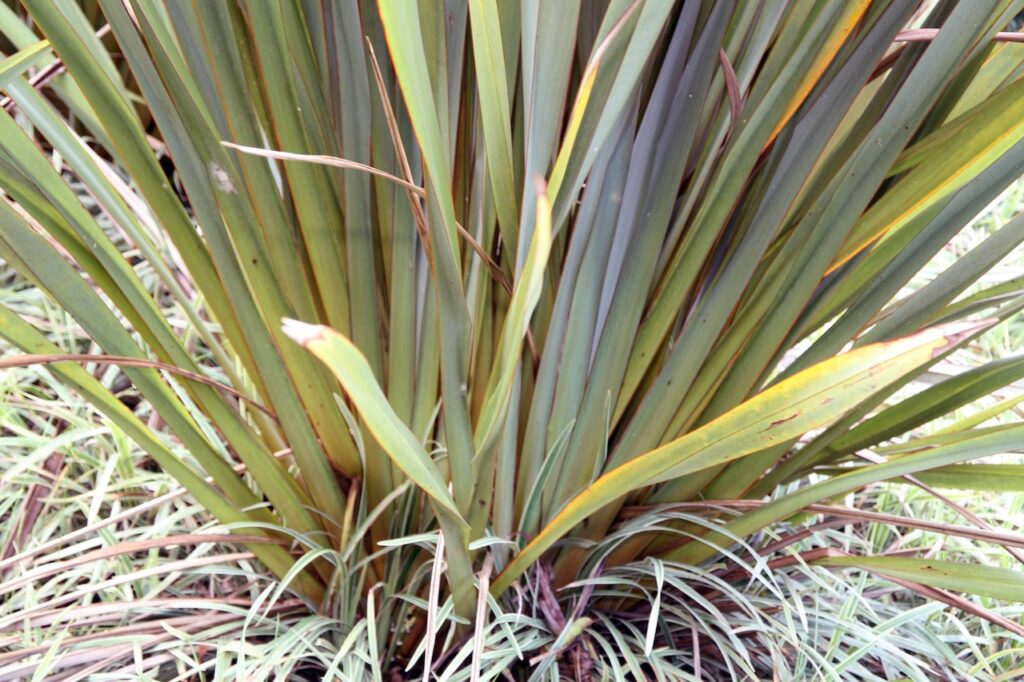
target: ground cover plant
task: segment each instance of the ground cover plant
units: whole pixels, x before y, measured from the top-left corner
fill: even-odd
[[[1024,360],[1011,354],[947,377],[942,363],[1024,307],[1019,276],[991,281],[990,271],[1024,239],[1024,217],[1013,215],[923,287],[903,290],[948,241],[1024,173],[1024,49],[1012,24],[1022,1],[920,2],[424,2],[26,2],[0,5],[4,113],[0,118],[0,258],[80,324],[86,342],[56,344],[41,319],[5,302],[0,308],[0,333],[14,349],[5,367],[44,365],[63,391],[81,396],[244,544],[244,550],[292,600],[317,613],[342,652],[365,640],[367,676],[395,666],[412,674],[619,676],[755,677],[804,665],[831,670],[836,628],[810,646],[748,646],[729,628],[698,627],[743,604],[766,567],[860,568],[1019,636],[1020,622],[959,595],[1015,602],[1024,599],[1017,567],[956,552],[908,552],[898,543],[828,541],[805,547],[806,532],[781,533],[815,515],[846,522],[851,519],[992,543],[1017,560],[1024,544],[944,495],[956,523],[842,505],[843,497],[888,480],[979,491],[1013,488],[1023,472],[1015,462],[971,464],[1022,447],[1024,426],[985,423],[1021,402],[1013,395],[936,433],[890,442],[1022,379]],[[925,676],[927,664],[873,654],[843,664],[858,677]],[[908,384],[939,375],[932,387],[894,402]],[[761,583],[778,611],[791,615],[779,587]],[[29,542],[11,525],[12,549]]]

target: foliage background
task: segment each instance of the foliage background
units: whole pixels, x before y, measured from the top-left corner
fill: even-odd
[[[972,489],[972,507],[1022,478],[1012,457],[991,468],[951,464],[1018,447],[1015,384],[1024,364],[1013,356],[1016,322],[979,341],[977,324],[893,341],[927,325],[983,315],[1012,320],[1022,304],[1019,272],[992,267],[1019,252],[1024,220],[1015,214],[1019,186],[973,231],[973,248],[913,279],[958,229],[1019,175],[1024,156],[1023,55],[991,37],[1022,9],[1019,1],[908,3],[469,3],[450,15],[438,4],[367,3],[225,4],[88,3],[64,6],[27,0],[28,19],[2,4],[2,33],[17,53],[0,64],[7,93],[0,140],[0,253],[26,280],[9,279],[0,333],[25,352],[47,353],[46,369],[16,370],[9,394],[22,409],[7,413],[15,459],[5,477],[19,482],[5,529],[8,678],[27,672],[72,678],[130,663],[136,669],[210,667],[227,678],[278,667],[298,675],[382,676],[381,661],[458,678],[493,675],[515,660],[543,674],[760,675],[925,679],[934,669],[1012,676],[1015,646],[990,656],[976,640],[994,626],[1015,643],[1018,613],[993,599],[1021,600],[1016,539],[946,498],[877,484],[904,466],[928,483]],[[167,487],[169,472],[245,547],[197,531],[210,525],[178,492],[98,530],[102,517]],[[878,571],[927,600],[910,608],[873,577],[835,583],[848,564]],[[697,529],[741,551],[648,543]],[[68,606],[77,607],[68,640],[34,640]],[[833,496],[847,496],[826,522],[792,512]],[[264,160],[261,146],[338,157]],[[718,447],[693,452],[702,437],[736,427]],[[341,336],[320,327],[278,326],[283,316],[330,324]],[[834,393],[809,408],[809,391],[827,381]],[[934,364],[946,336],[966,348]],[[100,420],[68,387],[75,384],[111,421]],[[723,519],[747,538],[705,532]],[[933,35],[896,34],[919,25],[950,27]],[[972,353],[979,369],[944,375]],[[210,646],[241,631],[245,646]],[[461,624],[476,611],[476,645]],[[49,542],[14,559],[7,548]],[[852,342],[864,348],[818,366]],[[327,363],[335,380],[290,335]],[[842,487],[858,475],[872,485]]]

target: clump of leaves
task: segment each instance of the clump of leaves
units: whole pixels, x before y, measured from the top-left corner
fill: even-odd
[[[70,7],[25,0],[26,16],[0,4],[0,32],[17,51],[0,63],[7,98],[0,122],[0,256],[67,310],[106,355],[66,355],[18,312],[0,306],[0,334],[86,397],[225,525],[269,540],[249,544],[254,555],[312,605],[331,605],[354,537],[370,558],[358,564],[363,613],[374,607],[372,586],[432,574],[410,588],[428,607],[389,632],[388,655],[409,656],[420,632],[433,636],[441,603],[464,622],[543,565],[553,590],[604,569],[647,559],[693,566],[801,511],[879,481],[928,473],[954,486],[985,490],[988,479],[966,463],[1024,444],[1021,425],[965,429],[915,442],[890,459],[869,450],[1024,376],[1024,359],[1008,357],[953,377],[891,407],[887,398],[1024,305],[1015,278],[959,297],[1024,239],[1024,217],[1013,218],[916,294],[893,298],[951,237],[1024,170],[1024,51],[1007,27],[1024,0],[905,2],[542,1],[259,3],[246,0],[186,4],[107,0]],[[1024,600],[1017,571],[932,559],[824,555],[821,564],[863,567],[947,597],[945,590]],[[703,500],[751,503],[716,526],[673,519],[625,538],[607,553],[592,550],[635,509]],[[160,419],[143,422],[79,364],[86,359],[119,365]],[[377,552],[381,541],[437,531],[443,551]],[[177,305],[185,323],[168,325],[161,304]],[[576,620],[568,619],[550,649],[558,654]],[[85,186],[94,206],[68,186],[68,175]]]

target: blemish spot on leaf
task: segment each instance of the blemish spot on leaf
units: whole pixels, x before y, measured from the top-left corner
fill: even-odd
[[[799,416],[799,412],[788,417],[773,421],[769,425],[768,429],[773,428],[797,418]]]
[[[221,166],[215,162],[211,162],[209,168],[211,178],[214,184],[220,191],[230,193],[235,193],[236,191],[229,174]]]

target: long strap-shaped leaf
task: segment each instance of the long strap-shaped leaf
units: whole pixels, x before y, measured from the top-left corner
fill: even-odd
[[[1024,492],[1024,472],[1019,464],[957,464],[938,468],[917,474],[916,478],[930,486],[974,491],[1009,492]]]
[[[517,370],[522,355],[524,339],[528,331],[531,317],[541,296],[545,271],[552,244],[551,204],[546,194],[543,181],[538,179],[537,217],[528,255],[520,278],[516,284],[506,317],[494,362],[494,367],[490,375],[474,437],[473,471],[475,486],[470,520],[476,536],[482,529],[491,506],[489,501],[493,496],[493,465],[496,441],[509,417],[511,400]]]
[[[322,325],[312,325],[294,320],[284,320],[283,329],[286,334],[309,350],[336,375],[362,415],[371,431],[399,467],[422,489],[442,507],[458,517],[458,511],[440,472],[414,435],[390,407],[365,357],[353,343],[340,334]]]
[[[874,557],[849,556],[824,558],[814,562],[821,565],[843,567],[856,567],[875,573],[911,581],[929,586],[1010,601],[1024,602],[1024,583],[1018,570],[940,560],[884,556]]]
[[[487,158],[488,174],[493,191],[495,207],[502,237],[515,254],[519,217],[516,202],[510,105],[508,98],[507,68],[504,60],[498,4],[495,0],[471,0],[469,4],[470,24],[473,37],[472,43],[477,75],[480,118]]]
[[[989,166],[1024,136],[1024,80],[1018,80],[982,106],[983,110],[972,123],[969,135],[957,135],[945,145],[939,145],[932,157],[909,172],[905,178],[867,211],[854,228],[846,243],[830,269],[834,270],[876,240],[882,238],[910,222],[912,217],[922,212],[965,184]]]
[[[502,334],[477,426],[474,439],[476,458],[492,444],[504,419],[516,369],[522,353],[523,342],[529,326],[530,318],[540,298],[545,268],[552,246],[551,223],[551,207],[542,182],[538,180],[537,218],[528,256],[521,276],[515,287],[503,328]]]
[[[31,46],[23,49],[0,61],[0,88],[5,88],[10,82],[41,61],[50,51],[49,41],[43,40]]]
[[[381,21],[398,82],[422,155],[426,173],[427,203],[433,260],[432,273],[436,288],[438,310],[443,322],[440,326],[441,380],[445,434],[455,498],[464,512],[468,510],[473,493],[472,464],[473,445],[468,405],[462,387],[467,382],[468,341],[470,337],[470,324],[462,282],[459,247],[451,182],[452,167],[449,161],[441,121],[436,108],[419,15],[419,5],[393,0],[377,0]]]
[[[731,538],[743,537],[759,529],[790,516],[811,504],[856,490],[870,484],[910,474],[916,474],[947,466],[1006,452],[1024,444],[1024,426],[1017,425],[997,432],[983,430],[971,438],[871,466],[855,468],[848,473],[802,488],[790,495],[777,499],[726,524],[723,533],[712,533],[705,542],[691,542],[671,554],[670,559],[689,563],[698,563],[714,555],[716,551],[715,544],[731,544]]]
[[[897,436],[982,397],[986,396],[1024,377],[1024,357],[1012,357],[993,361],[967,371],[935,385],[912,397],[882,411],[853,428],[828,447],[834,453],[854,452]]]
[[[81,366],[73,362],[56,362],[47,367],[62,380],[74,388],[153,458],[161,468],[172,476],[205,508],[224,524],[239,524],[239,532],[262,535],[265,531],[258,527],[244,527],[248,523],[266,524],[274,520],[258,506],[260,499],[249,493],[244,505],[254,507],[247,512],[224,491],[207,483],[199,472],[171,450],[104,386]],[[49,355],[59,355],[63,350],[51,342],[41,333],[5,306],[0,305],[0,336],[28,352]],[[279,577],[283,578],[293,569],[294,561],[285,549],[277,546],[258,544],[252,544],[247,547]],[[297,590],[317,603],[323,598],[324,588],[312,572],[297,572],[294,584]],[[225,485],[232,482],[222,478],[217,482]]]
[[[831,422],[871,394],[942,352],[988,322],[952,324],[926,330],[901,340],[864,347],[821,363],[775,385],[703,427],[606,473],[568,503],[542,531],[511,562],[491,587],[494,594],[500,594],[530,565],[561,537],[597,510],[633,490],[737,459]]]
[[[283,326],[284,332],[319,358],[337,377],[375,439],[401,470],[431,498],[448,548],[451,589],[460,613],[470,613],[474,605],[472,572],[468,552],[468,525],[460,514],[439,470],[412,432],[390,406],[367,360],[355,345],[342,335],[326,327],[285,319]]]

